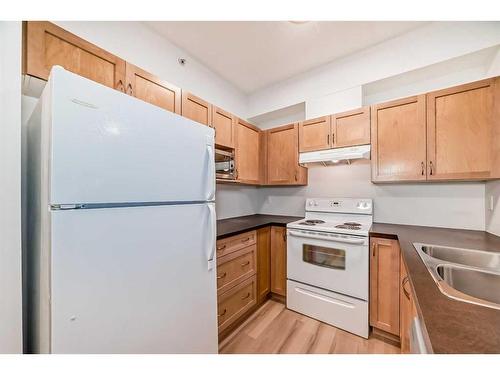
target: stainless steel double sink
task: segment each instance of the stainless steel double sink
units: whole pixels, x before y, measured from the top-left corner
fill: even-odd
[[[453,299],[500,310],[500,253],[469,249],[449,247],[417,243],[413,243],[414,246],[442,293]]]

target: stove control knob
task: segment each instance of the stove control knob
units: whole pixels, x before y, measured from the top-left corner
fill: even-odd
[[[316,201],[314,201],[314,206],[318,206],[318,202]]]
[[[313,206],[313,201],[309,201],[308,204],[309,206]]]

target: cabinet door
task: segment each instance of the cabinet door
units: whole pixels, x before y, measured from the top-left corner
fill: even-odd
[[[360,145],[370,144],[370,107],[363,107],[361,108],[337,114],[331,116],[332,118],[332,129],[333,147],[346,147]]]
[[[235,117],[231,114],[213,105],[212,112],[212,125],[215,130],[215,141],[216,145],[225,147],[230,148],[234,148],[235,142],[235,125],[236,121]]]
[[[495,79],[485,80],[438,91],[427,94],[427,139],[428,179],[433,180],[446,179],[482,179],[492,177],[494,141],[500,142],[494,135],[495,129],[494,124],[500,121],[494,119]]]
[[[409,281],[405,265],[402,257],[400,260],[400,333],[401,351],[404,355],[410,353],[410,332],[412,320],[416,314],[416,309],[414,306],[414,298],[409,283]]]
[[[425,107],[425,94],[408,98],[372,106],[371,111],[372,171],[372,181],[377,182],[402,181],[417,181],[426,179],[426,130]]]
[[[370,325],[384,331],[398,336],[400,331],[399,310],[400,261],[400,251],[398,241],[379,238],[371,238],[370,282]]]
[[[330,115],[318,118],[304,121],[299,124],[299,148],[300,152],[306,152],[328,149],[332,146],[331,133],[331,120]]]
[[[267,130],[267,184],[274,185],[287,185],[304,184],[304,168],[299,166],[298,161],[298,124],[290,124]]]
[[[236,128],[236,139],[237,145],[235,155],[237,180],[242,183],[255,184],[260,184],[260,130],[256,127],[238,118]]]
[[[277,227],[273,226],[271,229],[271,292],[282,296],[286,296],[286,252],[287,248],[286,239],[286,227]]]
[[[259,303],[265,300],[270,292],[270,264],[271,256],[270,252],[271,240],[271,227],[268,226],[257,230],[257,301]]]
[[[182,93],[182,109],[181,107],[182,116],[186,117],[192,120],[208,126],[212,126],[212,105],[200,98],[188,92],[183,90]]]
[[[149,73],[134,65],[127,62],[126,65],[126,93],[147,102],[172,112],[180,114],[181,112],[181,89]]]
[[[43,21],[29,21],[24,23],[24,40],[23,73],[47,80],[52,66],[59,65],[67,70],[109,87],[124,91],[125,83],[125,61],[61,28],[49,22]]]

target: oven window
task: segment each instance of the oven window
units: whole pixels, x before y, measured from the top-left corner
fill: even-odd
[[[320,266],[329,268],[345,270],[346,258],[346,254],[345,250],[324,247],[315,245],[303,244],[303,261],[312,264]]]

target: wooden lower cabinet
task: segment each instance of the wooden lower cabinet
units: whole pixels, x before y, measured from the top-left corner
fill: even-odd
[[[410,330],[413,319],[417,316],[417,312],[413,293],[410,284],[406,268],[403,260],[401,256],[400,263],[400,333],[401,353],[406,354],[410,353]]]
[[[370,260],[370,325],[375,328],[395,336],[399,336],[400,332],[400,250],[398,240],[371,237],[370,242],[370,249],[371,253]]]
[[[271,274],[271,255],[270,251],[271,247],[271,229],[269,226],[257,230],[257,299],[258,303],[265,301],[271,291],[271,284],[270,280]]]
[[[286,231],[285,227],[272,226],[271,229],[271,292],[284,297],[286,296],[286,272],[287,254]]]
[[[226,329],[239,318],[245,314],[249,310],[256,305],[256,290],[257,284],[255,276],[252,276],[226,292],[219,295],[218,298],[218,329],[220,333]]]
[[[257,252],[256,245],[254,244],[237,251],[231,253],[218,259],[217,270],[217,289],[218,293],[223,293],[228,290],[237,285],[247,278],[256,274],[256,258]]]

